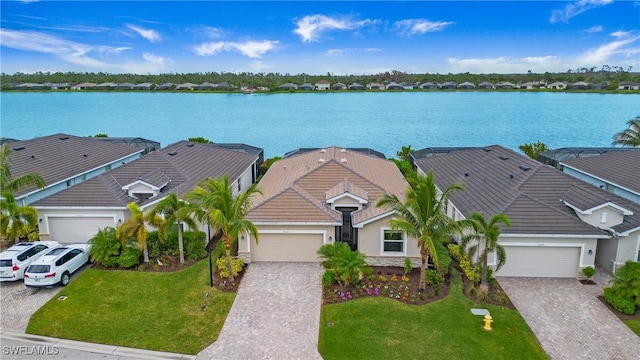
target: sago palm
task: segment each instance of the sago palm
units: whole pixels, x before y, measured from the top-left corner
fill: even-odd
[[[640,115],[634,119],[627,121],[628,128],[614,135],[612,144],[617,145],[633,147],[640,147]]]
[[[179,199],[176,193],[171,193],[157,204],[148,215],[149,220],[153,223],[152,225],[157,226],[159,230],[159,234],[163,239],[170,228],[177,223],[178,233],[178,245],[179,249],[180,263],[184,264],[184,247],[182,223],[186,224],[194,232],[198,230],[197,224],[189,211],[189,204],[184,201]],[[157,222],[160,218],[163,221]]]
[[[488,253],[496,251],[496,271],[500,269],[506,262],[506,253],[504,249],[498,242],[499,237],[501,233],[501,223],[507,226],[511,225],[510,218],[504,214],[495,214],[488,222],[482,213],[475,212],[470,214],[467,220],[472,224],[472,231],[468,234],[462,237],[460,244],[463,249],[468,247],[469,256],[472,260],[479,251],[479,257],[478,261],[482,263],[481,280],[481,284],[487,286]]]
[[[385,207],[395,211],[397,218],[389,220],[389,224],[392,229],[402,231],[409,237],[416,240],[421,253],[420,282],[419,288],[423,291],[426,287],[425,278],[428,258],[432,256],[434,264],[438,264],[437,254],[435,246],[436,242],[446,243],[452,234],[461,230],[465,223],[460,221],[455,221],[447,216],[446,211],[448,201],[451,194],[456,191],[463,191],[463,186],[459,183],[453,183],[441,193],[438,189],[431,171],[426,176],[420,175],[411,180],[411,186],[407,189],[406,199],[402,200],[391,194],[385,194],[377,203],[377,207]]]
[[[250,233],[258,242],[258,231],[255,225],[245,218],[251,207],[251,197],[257,193],[262,193],[255,183],[244,191],[234,196],[228,174],[218,179],[208,179],[201,182],[192,191],[185,195],[185,199],[192,203],[191,208],[197,220],[201,222],[206,222],[215,229],[222,234],[222,239],[225,250],[230,281],[234,282],[231,260],[231,245],[237,241],[240,233]]]

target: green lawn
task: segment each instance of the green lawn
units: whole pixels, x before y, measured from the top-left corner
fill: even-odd
[[[422,306],[404,304],[390,299],[370,297],[322,307],[321,317],[319,350],[325,360],[336,359],[548,359],[529,327],[517,311],[500,307],[475,304],[462,295],[462,283],[459,276],[453,276],[451,291],[447,298],[441,301]],[[482,316],[471,315],[470,308],[488,308],[494,320],[491,332],[483,330]]]
[[[628,320],[623,322],[633,331],[639,336],[640,336],[640,321],[638,320]]]
[[[208,260],[203,260],[184,270],[174,273],[147,273],[132,271],[111,271],[88,269],[76,278],[55,297],[33,315],[27,329],[27,333],[99,343],[146,349],[191,354],[196,354],[217,339],[235,297],[234,293],[225,293],[209,287]],[[61,295],[68,297],[65,301],[56,300]]]

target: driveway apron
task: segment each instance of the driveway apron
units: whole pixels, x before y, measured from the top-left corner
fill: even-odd
[[[250,264],[239,288],[234,302],[222,329],[217,341],[198,354],[199,359],[322,359],[318,352],[318,340],[322,292],[321,283],[322,267],[317,263],[257,263]]]
[[[533,331],[551,359],[591,360],[618,359],[640,359],[640,339],[596,297],[602,294],[602,289],[608,285],[607,276],[595,278],[598,285],[584,285],[575,279],[530,278],[498,277],[498,281],[509,297]]]

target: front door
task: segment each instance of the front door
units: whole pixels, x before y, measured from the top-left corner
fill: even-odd
[[[357,229],[352,228],[351,213],[359,209],[356,207],[340,207],[342,208],[335,208],[342,213],[342,226],[336,227],[336,240],[347,243],[352,250],[357,250]]]

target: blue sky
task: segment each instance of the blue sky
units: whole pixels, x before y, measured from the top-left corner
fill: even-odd
[[[413,73],[526,73],[561,72],[582,67],[620,66],[640,72],[640,1],[589,0],[565,1],[339,1],[332,2],[292,1],[195,1],[191,2],[157,1],[14,1],[2,0],[0,4],[0,69],[4,74],[61,71],[151,74],[201,72],[235,72],[309,74],[371,74],[395,70]]]

